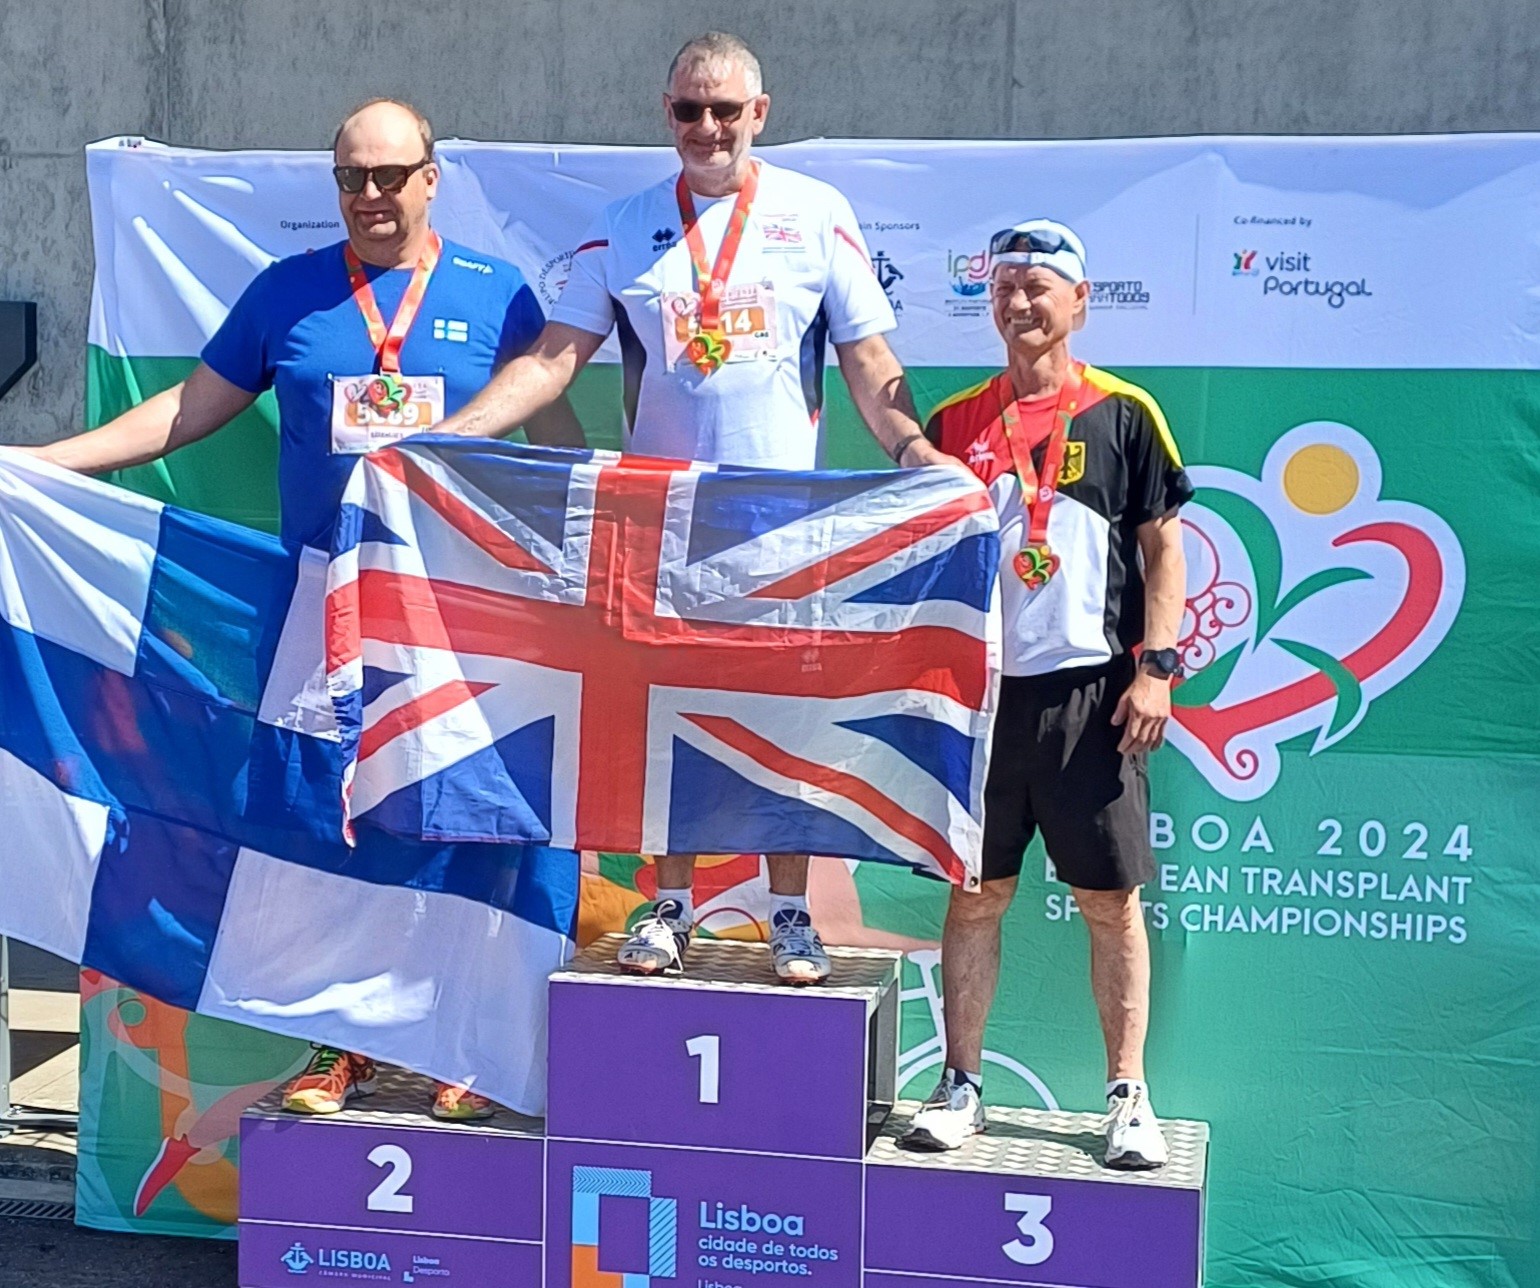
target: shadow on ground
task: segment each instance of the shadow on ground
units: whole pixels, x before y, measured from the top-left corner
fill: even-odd
[[[0,1288],[149,1288],[234,1288],[237,1282],[235,1242],[103,1233],[82,1229],[67,1222],[0,1220]]]

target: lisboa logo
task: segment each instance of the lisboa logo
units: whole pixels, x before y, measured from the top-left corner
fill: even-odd
[[[1273,443],[1258,478],[1221,467],[1193,467],[1196,500],[1182,511],[1188,567],[1188,599],[1179,646],[1190,677],[1175,689],[1169,737],[1217,791],[1234,800],[1254,800],[1270,790],[1279,777],[1281,743],[1312,734],[1311,755],[1345,739],[1361,722],[1373,701],[1413,673],[1438,648],[1458,613],[1465,586],[1464,556],[1454,533],[1441,518],[1423,506],[1381,498],[1381,461],[1366,438],[1344,424],[1323,421],[1296,426]]]

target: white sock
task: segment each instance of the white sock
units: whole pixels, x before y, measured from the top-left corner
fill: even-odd
[[[778,913],[786,911],[809,913],[808,901],[806,895],[788,895],[776,893],[772,891],[770,896],[771,902],[771,916],[772,922]]]
[[[676,900],[682,907],[682,917],[693,922],[695,918],[695,912],[693,900],[693,888],[668,889],[660,887],[657,892],[655,903],[660,903],[669,900]]]
[[[951,1067],[947,1067],[945,1071],[946,1078],[955,1085],[966,1082],[972,1085],[975,1091],[981,1094],[982,1088],[982,1078],[981,1073]]]
[[[1110,1099],[1120,1088],[1124,1089],[1123,1094],[1129,1096],[1142,1092],[1146,1100],[1150,1099],[1147,1083],[1141,1080],[1128,1078],[1121,1078],[1107,1082],[1106,1093]]]

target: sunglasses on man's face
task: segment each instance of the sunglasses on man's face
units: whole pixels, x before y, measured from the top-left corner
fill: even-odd
[[[724,124],[730,124],[739,118],[752,99],[741,102],[716,102],[704,103],[687,100],[670,98],[670,105],[674,118],[682,123],[693,124],[700,121],[708,109],[716,122]]]
[[[337,165],[333,167],[334,178],[340,191],[349,194],[361,193],[371,178],[380,192],[393,194],[402,190],[412,174],[431,163],[430,157],[410,165],[391,164],[371,167]]]
[[[1063,235],[1047,230],[1020,231],[1015,229],[1008,229],[997,233],[992,238],[990,244],[990,257],[1014,253],[1053,254],[1066,249],[1074,251],[1073,247]]]

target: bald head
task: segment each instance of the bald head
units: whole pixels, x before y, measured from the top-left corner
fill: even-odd
[[[360,162],[342,162],[341,152],[345,143],[351,148],[359,145],[394,147],[406,146],[407,150],[415,152],[410,161],[433,157],[434,137],[429,119],[418,109],[405,101],[387,98],[369,100],[355,108],[340,124],[334,137],[333,150],[340,163],[358,164]]]
[[[353,247],[363,261],[387,268],[415,264],[430,236],[428,208],[435,195],[440,172],[433,159],[433,135],[427,118],[412,105],[393,99],[375,99],[359,106],[341,123],[334,140],[334,159],[337,170],[352,169],[351,182],[360,182],[359,170],[367,172],[358,191],[347,191],[339,174],[339,207]]]

